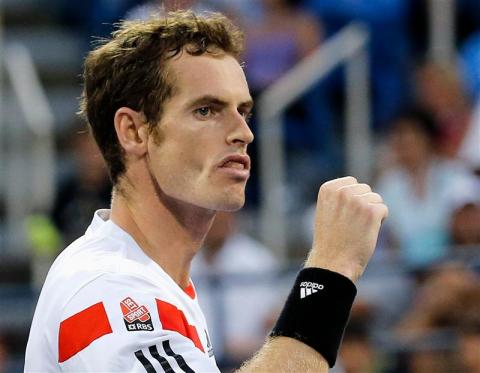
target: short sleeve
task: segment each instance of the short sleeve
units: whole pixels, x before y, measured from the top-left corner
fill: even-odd
[[[64,372],[165,372],[219,372],[213,357],[209,357],[201,340],[202,331],[198,331],[194,321],[188,318],[187,314],[180,306],[176,305],[171,295],[154,286],[148,281],[131,275],[111,274],[103,274],[83,287],[64,307],[58,332],[58,362]]]

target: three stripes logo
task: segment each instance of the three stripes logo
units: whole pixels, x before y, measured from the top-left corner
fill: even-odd
[[[324,285],[313,282],[312,282],[305,281],[300,284],[300,298],[302,299],[310,295],[319,291],[320,290],[324,289]]]
[[[166,356],[160,353],[156,345],[150,346],[147,348],[149,353],[154,360],[150,360],[150,359],[144,350],[139,350],[134,353],[136,358],[143,366],[147,373],[157,373],[157,369],[155,369],[154,364],[161,366],[163,372],[168,373],[173,373],[178,371],[173,364],[172,357],[182,372],[189,373],[195,373],[195,371],[188,365],[183,356],[173,351],[170,345],[169,339],[162,342],[162,347],[166,354]]]

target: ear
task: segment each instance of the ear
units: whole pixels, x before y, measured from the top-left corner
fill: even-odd
[[[147,151],[148,133],[148,125],[145,120],[143,114],[126,107],[121,107],[116,111],[114,119],[114,124],[118,140],[120,144],[124,149],[127,155],[133,155],[141,158]]]

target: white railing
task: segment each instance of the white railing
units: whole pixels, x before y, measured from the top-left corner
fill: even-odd
[[[284,136],[282,128],[282,117],[287,107],[304,94],[340,64],[345,64],[346,68],[346,157],[347,173],[355,176],[362,180],[369,180],[371,168],[370,121],[369,83],[368,75],[369,65],[367,49],[369,38],[369,31],[361,24],[351,24],[333,36],[266,90],[258,100],[259,127],[258,131],[260,171],[261,203],[260,216],[262,241],[277,252],[281,258],[286,258],[287,238],[285,167]]]
[[[21,44],[13,43],[4,46],[2,56],[7,76],[23,117],[19,119],[4,115],[2,119],[4,128],[3,133],[6,137],[5,166],[4,190],[7,218],[7,246],[11,246],[19,237],[25,216],[32,212],[45,212],[49,210],[52,204],[54,196],[54,167],[55,163],[54,138],[54,117],[38,75],[29,50]],[[26,123],[27,132],[19,127]],[[7,128],[5,121],[9,124]],[[3,114],[6,114],[5,107]]]
[[[455,0],[429,0],[429,55],[432,60],[439,63],[451,63],[454,61],[455,51]]]

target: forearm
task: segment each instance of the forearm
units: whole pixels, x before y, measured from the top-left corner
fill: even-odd
[[[297,340],[286,337],[277,337],[273,338],[269,338],[265,344],[257,353],[254,357],[242,365],[242,366],[236,373],[273,372],[277,373],[302,372],[312,372],[319,373],[328,372],[328,365],[324,358],[316,351],[307,345]]]

